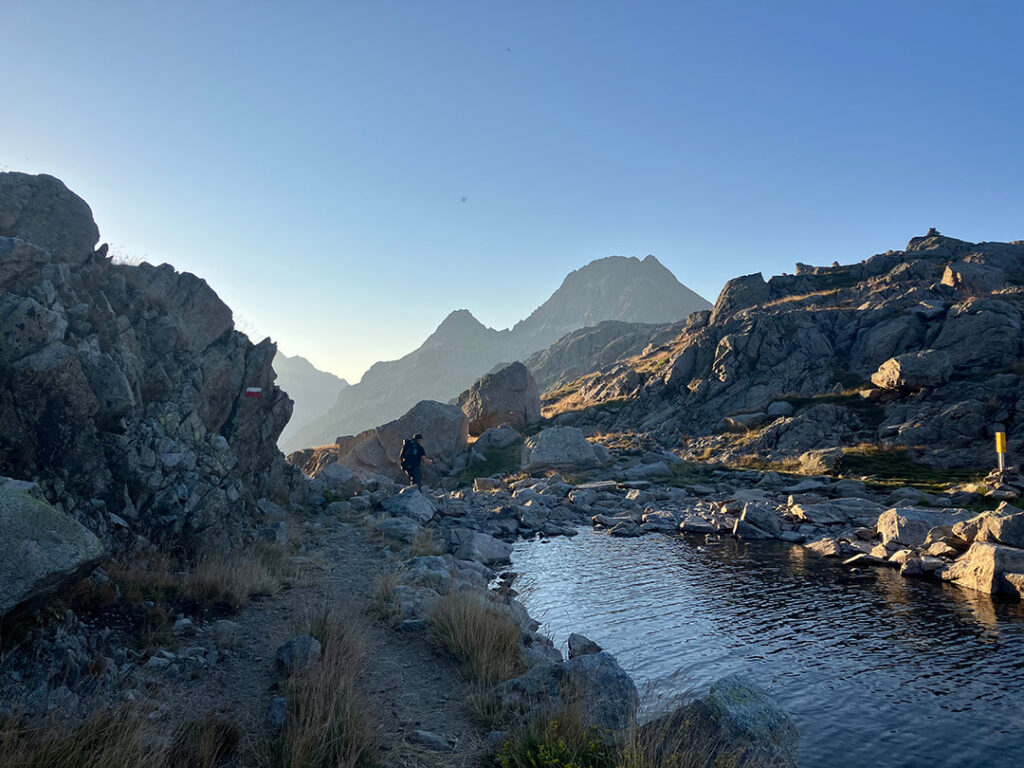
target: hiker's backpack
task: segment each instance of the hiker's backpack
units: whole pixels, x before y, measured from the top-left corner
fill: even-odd
[[[403,471],[411,468],[416,454],[416,445],[414,440],[405,438],[400,456],[400,466]]]

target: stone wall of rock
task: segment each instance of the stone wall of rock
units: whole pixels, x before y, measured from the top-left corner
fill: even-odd
[[[202,279],[164,265],[118,265],[108,259],[106,245],[96,249],[99,234],[87,204],[55,177],[3,172],[0,183],[0,475],[37,481],[48,501],[86,526],[110,548],[131,545],[139,535],[154,543],[183,548],[220,547],[241,542],[249,530],[258,498],[269,497],[286,502],[290,493],[301,493],[300,475],[288,466],[275,443],[291,412],[291,401],[274,383],[274,345],[268,339],[256,345],[233,327],[231,311]],[[262,388],[261,398],[244,397],[249,387]]]

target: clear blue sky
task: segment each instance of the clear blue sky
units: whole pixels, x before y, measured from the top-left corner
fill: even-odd
[[[477,0],[458,2],[62,2],[3,0],[0,10],[0,167],[57,175],[91,204],[104,239],[126,253],[202,275],[249,324],[282,346],[354,381],[373,360],[394,358],[413,349],[452,308],[469,308],[484,324],[504,328],[534,310],[570,270],[600,256],[656,254],[685,283],[712,300],[728,278],[743,273],[792,271],[794,262],[855,261],[905,243],[931,226],[967,240],[1024,239],[1024,2],[549,2]]]

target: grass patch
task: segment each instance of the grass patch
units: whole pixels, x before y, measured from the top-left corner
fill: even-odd
[[[166,763],[167,768],[216,768],[230,758],[236,751],[243,738],[243,733],[240,727],[232,721],[214,714],[210,714],[203,718],[186,722],[178,729],[169,752]]]
[[[70,727],[67,723],[50,720],[38,726],[27,726],[19,717],[12,717],[0,726],[0,765],[21,768],[117,768],[161,763],[161,753],[154,747],[150,746],[144,736],[141,721],[126,709],[122,708],[108,713],[96,714],[78,727]]]
[[[368,768],[374,764],[372,758],[377,746],[377,735],[367,703],[357,690],[357,679],[365,657],[365,640],[364,627],[355,614],[334,613],[326,618],[322,660],[314,669],[292,675],[286,683],[287,708],[282,734],[265,748],[260,760],[262,768]]]
[[[401,614],[395,598],[395,591],[400,582],[400,573],[395,570],[388,570],[380,573],[375,581],[373,593],[371,599],[370,612],[387,622],[395,622]]]
[[[445,553],[445,548],[438,538],[433,528],[423,528],[415,534],[410,545],[410,557],[429,556],[441,555]]]
[[[516,471],[520,468],[523,444],[520,440],[510,445],[500,448],[495,448],[484,452],[485,461],[473,464],[460,472],[457,476],[457,482],[459,487],[472,485],[475,478],[480,477],[487,477],[498,474],[505,475]]]
[[[865,445],[846,449],[838,468],[843,474],[853,474],[861,476],[872,486],[883,489],[911,486],[930,493],[939,494],[948,492],[950,483],[958,484],[979,483],[988,474],[986,469],[959,468],[955,469],[938,469],[921,464],[911,459],[907,448],[885,447]]]
[[[475,591],[449,593],[441,599],[429,622],[429,638],[439,647],[453,655],[461,664],[464,675],[471,680],[483,684],[496,684],[512,678],[520,672],[521,664],[519,647],[520,629],[506,613]]]
[[[701,732],[676,718],[666,717],[645,725],[632,728],[621,743],[615,743],[603,732],[587,723],[584,713],[586,702],[571,696],[556,708],[514,728],[498,753],[495,761],[503,768],[741,768],[754,768],[765,763],[739,755],[729,754],[710,732]]]
[[[233,614],[254,597],[275,594],[293,579],[294,572],[283,546],[260,542],[254,546],[216,557],[203,557],[191,568],[178,566],[166,555],[139,557],[126,564],[109,561],[103,566],[110,580],[100,583],[90,579],[81,580],[70,592],[70,607],[81,617],[101,616],[106,623],[135,638],[140,648],[156,646],[173,646],[177,641],[171,634],[171,617],[180,614],[192,617],[217,617]]]
[[[203,605],[225,604],[235,612],[255,596],[272,596],[278,593],[291,573],[284,550],[279,546],[266,543],[261,543],[249,549],[240,551],[228,556],[209,556],[200,559],[195,568],[184,576],[181,586],[182,596]]]

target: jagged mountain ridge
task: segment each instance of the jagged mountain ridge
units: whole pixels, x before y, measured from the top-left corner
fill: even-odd
[[[694,311],[708,308],[711,304],[678,281],[653,255],[642,259],[614,256],[596,260],[569,274],[555,292],[527,318],[510,329],[497,330],[484,326],[465,308],[451,313],[418,349],[398,360],[375,363],[358,383],[342,391],[335,405],[323,416],[299,429],[283,447],[286,451],[332,442],[340,435],[353,434],[396,418],[423,399],[449,401],[500,362],[523,359],[557,341],[565,334],[604,320],[651,323],[678,321]]]
[[[330,373],[319,370],[303,357],[285,355],[279,351],[274,358],[273,367],[278,376],[277,385],[292,398],[294,403],[292,418],[282,432],[278,442],[282,445],[302,426],[327,410],[336,402],[339,393],[350,384],[347,381]]]

